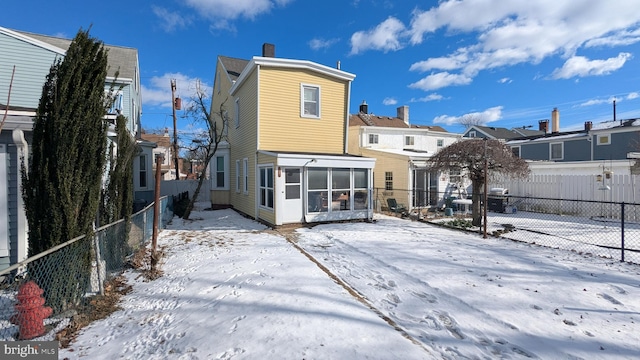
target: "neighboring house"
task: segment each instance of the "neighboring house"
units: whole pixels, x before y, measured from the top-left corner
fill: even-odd
[[[482,138],[502,140],[506,140],[528,136],[533,136],[543,134],[542,124],[540,130],[531,130],[527,127],[507,129],[508,128],[473,125],[468,128],[465,131],[461,136],[465,138]]]
[[[27,258],[27,222],[21,192],[21,180],[20,169],[21,159],[28,160],[32,135],[33,121],[45,81],[51,66],[59,59],[65,56],[71,40],[7,29],[0,27],[0,114],[4,115],[6,109],[8,116],[0,134],[0,270]],[[115,83],[115,88],[119,89],[114,106],[108,110],[108,115],[104,118],[111,123],[108,135],[110,140],[115,142],[115,118],[119,113],[128,118],[127,128],[133,138],[140,127],[141,103],[138,55],[137,49],[105,45],[108,50],[108,71],[106,92],[110,83]],[[6,105],[13,66],[15,70],[10,99],[10,103]],[[115,71],[120,71],[116,80]]]
[[[249,216],[270,225],[372,218],[372,170],[376,160],[347,154],[347,125],[351,83],[356,76],[342,70],[303,60],[276,58],[274,45],[264,44],[262,55],[247,60],[218,56],[212,99],[211,112],[218,121],[221,112],[228,121],[227,140],[221,144],[211,163],[211,200],[213,205],[228,205]]]
[[[637,152],[640,148],[640,119],[626,119],[624,120],[608,121],[596,124],[589,121],[585,122],[583,130],[561,132],[557,131],[540,135],[513,139],[506,142],[513,150],[515,154],[526,160],[542,160],[558,162],[593,161],[627,160],[628,153]]]
[[[155,157],[157,155],[163,155],[163,161],[161,165],[161,179],[167,181],[176,179],[175,174],[175,168],[173,154],[173,148],[170,136],[169,135],[169,131],[166,127],[163,135],[155,134],[150,134],[144,133],[140,134],[141,139],[156,144],[156,147],[153,149],[152,168],[154,175],[156,166]]]
[[[441,204],[443,196],[450,194],[453,188],[458,189],[462,186],[461,174],[437,174],[429,171],[426,166],[428,159],[440,149],[458,141],[462,135],[448,132],[440,126],[411,125],[409,121],[409,106],[401,106],[397,108],[397,117],[392,117],[375,115],[368,112],[368,105],[364,101],[359,109],[359,113],[350,116],[349,125],[349,154],[371,157],[376,159],[376,165],[374,169],[374,186],[377,192],[377,205],[386,206],[386,198],[395,198],[397,202],[413,207],[422,207]]]

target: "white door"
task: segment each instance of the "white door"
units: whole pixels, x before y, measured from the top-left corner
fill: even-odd
[[[302,198],[302,168],[293,167],[291,168],[284,168],[285,181],[283,219],[283,223],[293,223],[302,222],[304,213]]]

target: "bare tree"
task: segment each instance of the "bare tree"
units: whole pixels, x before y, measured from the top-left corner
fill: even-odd
[[[186,107],[185,112],[186,116],[191,118],[197,123],[204,123],[206,128],[191,141],[191,145],[186,148],[194,154],[199,154],[204,165],[197,172],[199,181],[193,196],[190,201],[183,215],[183,219],[188,219],[196,201],[203,183],[206,177],[206,173],[210,162],[217,150],[219,145],[223,140],[227,140],[227,133],[228,121],[226,111],[224,111],[224,106],[226,99],[220,106],[219,111],[210,113],[208,109],[210,101],[205,91],[198,81],[196,85],[195,93],[190,100],[190,104]]]
[[[472,182],[472,225],[481,226],[481,197],[483,185],[487,179],[494,175],[500,174],[510,177],[523,178],[529,175],[529,168],[526,161],[514,155],[510,147],[498,140],[475,139],[461,140],[438,151],[429,161],[431,170],[438,172],[446,172],[452,170],[459,170],[467,175]],[[485,175],[485,158],[487,162],[487,172]]]
[[[475,125],[483,125],[484,121],[482,117],[477,113],[473,114],[466,114],[462,116],[458,119],[458,123],[464,126],[466,130],[467,129]]]

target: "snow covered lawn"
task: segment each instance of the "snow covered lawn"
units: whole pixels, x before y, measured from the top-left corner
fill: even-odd
[[[296,247],[282,236],[229,210],[197,211],[188,222],[175,218],[169,228],[161,232],[158,242],[166,254],[161,266],[165,276],[147,283],[133,271],[126,274],[134,290],[122,299],[122,310],[84,329],[69,349],[60,350],[60,358],[111,359],[400,359],[462,358],[617,359],[636,359],[640,353],[640,267],[611,260],[582,256],[575,253],[458,232],[408,220],[379,216],[375,223],[328,224],[298,230]]]

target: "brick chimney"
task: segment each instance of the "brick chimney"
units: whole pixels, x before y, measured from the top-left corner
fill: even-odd
[[[275,45],[273,44],[268,43],[264,43],[262,47],[262,56],[265,57],[275,57]]]
[[[589,131],[592,129],[592,122],[590,121],[586,121],[584,124],[584,130],[588,132]]]
[[[359,107],[359,112],[366,114],[368,113],[368,106],[365,100],[363,100],[361,105]]]
[[[405,105],[397,108],[397,117],[401,119],[408,125],[409,125],[409,107]]]
[[[545,133],[545,134],[548,133],[549,129],[549,120],[547,119],[543,120],[540,120],[539,123],[539,131],[541,131]]]

